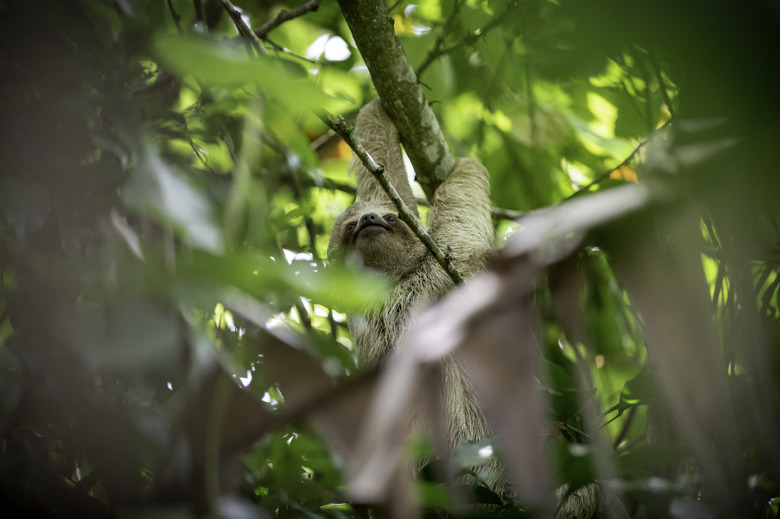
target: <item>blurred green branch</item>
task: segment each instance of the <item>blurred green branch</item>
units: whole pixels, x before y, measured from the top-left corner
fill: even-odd
[[[458,12],[460,2],[457,3],[450,16],[445,23],[441,33],[437,39],[433,47],[428,53],[423,61],[418,66],[414,73],[420,78],[425,71],[434,61],[443,56],[465,46],[473,45],[478,40],[484,37],[493,29],[501,24],[508,13],[518,5],[514,2],[509,2],[505,10],[499,15],[491,19],[484,27],[477,29],[474,33],[466,35],[458,40],[458,42],[448,47],[442,48],[445,39],[448,34],[448,30]]]
[[[261,39],[267,39],[268,33],[280,25],[285,22],[304,15],[309,12],[315,12],[317,11],[322,0],[311,0],[294,9],[290,10],[282,9],[276,17],[268,21],[255,31],[256,36]]]

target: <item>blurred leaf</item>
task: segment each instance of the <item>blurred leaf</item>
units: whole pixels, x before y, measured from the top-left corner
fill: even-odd
[[[589,446],[582,444],[576,444],[562,443],[557,445],[554,452],[559,476],[568,486],[567,492],[571,493],[582,487],[591,483],[595,480],[595,475],[593,471],[592,460],[593,453]]]
[[[546,376],[547,383],[542,385],[542,389],[548,393],[547,397],[552,407],[552,415],[553,419],[562,423],[566,426],[570,426],[576,429],[580,429],[577,425],[579,412],[582,404],[578,392],[577,392],[569,375],[563,367],[555,363],[545,360],[542,365],[543,372]]]
[[[216,223],[213,207],[202,191],[194,186],[183,176],[171,169],[150,146],[147,146],[141,163],[123,190],[123,200],[132,208],[156,220],[166,226],[170,225],[186,242],[194,247],[217,253],[223,250],[223,240],[220,228]]]
[[[677,463],[689,455],[688,450],[679,445],[663,444],[641,444],[618,456],[617,460],[621,475],[626,478],[639,479],[663,473],[668,467]]]
[[[444,485],[437,483],[419,482],[416,486],[417,495],[424,507],[439,509],[447,509],[451,506],[452,498],[450,493]]]
[[[307,264],[298,266],[299,270],[289,280],[290,284],[303,295],[326,306],[334,307],[342,311],[350,312],[363,310],[375,306],[384,296],[388,289],[388,284],[386,279],[367,272],[358,272],[345,268],[329,266],[323,273]]]
[[[416,315],[426,333],[413,350],[414,362],[387,368],[395,376],[375,399],[378,376],[356,368],[346,316],[381,305],[389,287],[382,279],[322,264],[333,220],[355,198],[347,146],[330,135],[314,113],[324,109],[349,116],[376,93],[357,48],[342,61],[302,59],[319,37],[353,42],[337,2],[328,2],[271,30],[267,56],[254,55],[218,1],[0,1],[0,158],[0,513],[1,517],[224,516],[356,518],[385,511],[343,503],[356,458],[388,477],[370,490],[411,506],[401,402],[437,404],[433,358],[460,347],[493,426],[482,442],[461,442],[449,463],[469,477],[495,480],[494,446],[526,502],[511,505],[483,485],[425,486],[422,491],[431,513],[530,518],[547,493],[541,432],[555,429],[577,443],[592,439],[618,450],[558,444],[559,477],[575,485],[606,475],[605,488],[617,490],[627,517],[776,517],[778,506],[778,387],[780,324],[778,152],[778,16],[767,3],[697,5],[565,0],[426,0],[392,5],[406,51],[416,66],[436,55],[419,79],[454,154],[479,159],[489,168],[494,207],[532,211],[515,223],[498,216],[497,226],[514,234],[491,264],[495,283],[458,295],[442,310]],[[254,30],[303,2],[244,2],[236,7]],[[457,511],[461,494],[491,506]],[[548,288],[562,278],[572,281],[562,299]],[[432,445],[413,453],[429,460]],[[364,435],[378,441],[362,452]],[[613,420],[597,430],[602,415]]]
[[[660,388],[658,379],[656,374],[651,371],[642,371],[634,378],[626,382],[621,392],[618,407],[619,411],[621,412],[635,405],[658,405],[664,402],[663,394]]]
[[[45,189],[41,186],[26,184],[11,178],[0,178],[0,206],[5,217],[6,222],[19,240],[28,240],[42,228],[51,208],[51,202]]]
[[[121,372],[128,374],[140,371],[150,372],[155,369],[166,369],[177,364],[176,361],[181,353],[180,346],[179,324],[174,316],[166,314],[160,307],[146,301],[125,299],[115,305],[105,306],[85,306],[64,317],[58,324],[66,340],[76,350],[81,352],[94,369]]]
[[[354,75],[348,73],[333,67],[323,67],[318,72],[315,80],[319,85],[323,92],[330,97],[324,107],[332,113],[343,113],[355,107],[362,100],[361,84]]]
[[[249,54],[240,46],[231,46],[226,43],[203,38],[158,36],[155,40],[153,46],[155,52],[164,64],[179,75],[184,76],[191,74],[207,85],[223,87],[236,87],[257,85],[264,94],[288,107],[302,107],[319,111],[329,100],[329,96],[323,93],[311,80],[305,70],[296,63],[267,57],[256,57]]]

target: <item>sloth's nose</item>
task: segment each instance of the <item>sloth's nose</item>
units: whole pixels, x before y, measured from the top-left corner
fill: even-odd
[[[380,218],[377,214],[373,213],[369,213],[362,216],[360,220],[360,225],[380,224]]]

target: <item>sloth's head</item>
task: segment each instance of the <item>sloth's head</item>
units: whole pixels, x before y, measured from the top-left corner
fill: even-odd
[[[356,202],[340,215],[333,226],[328,248],[328,258],[333,263],[354,262],[363,266],[382,271],[399,278],[409,273],[420,264],[425,255],[425,247],[413,233],[407,225],[399,219],[397,211],[390,202],[370,200]]]

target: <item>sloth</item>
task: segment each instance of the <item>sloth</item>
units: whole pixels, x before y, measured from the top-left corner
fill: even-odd
[[[338,217],[333,227],[328,248],[328,258],[333,263],[351,263],[380,272],[390,278],[392,286],[381,305],[358,316],[350,316],[349,322],[359,366],[366,369],[378,368],[398,345],[404,344],[415,316],[454,288],[453,281],[406,224],[401,221],[395,208],[373,175],[355,157],[352,167],[356,171],[358,200]],[[451,174],[435,191],[428,217],[428,227],[431,237],[448,256],[453,265],[465,279],[482,270],[493,251],[494,235],[490,209],[490,184],[487,170],[474,159],[459,159]],[[417,216],[417,206],[404,168],[399,136],[394,124],[377,99],[362,108],[355,123],[356,136],[376,162],[383,165],[390,180],[407,206]],[[452,447],[462,440],[476,441],[489,433],[481,407],[457,359],[449,356],[442,361],[443,392],[443,421]]]
[[[455,286],[450,278],[407,225],[401,221],[395,208],[371,173],[355,158],[352,167],[356,171],[358,200],[338,217],[333,227],[328,248],[328,258],[333,263],[349,262],[390,276],[393,286],[380,311],[349,320],[359,364],[365,368],[376,368],[395,347],[403,342],[415,314],[441,298]],[[490,189],[488,171],[475,160],[466,158],[458,161],[452,173],[436,190],[428,216],[429,231],[432,238],[448,256],[454,267],[466,278],[484,269],[487,260],[493,251],[494,234],[490,209]],[[404,169],[398,132],[377,98],[360,111],[355,125],[357,137],[376,162],[383,165],[390,180],[407,206],[417,216],[417,206]]]
[[[359,366],[364,369],[378,368],[395,349],[405,344],[415,316],[453,290],[454,284],[448,275],[406,224],[400,220],[397,211],[377,181],[356,156],[351,165],[357,176],[357,201],[343,212],[334,223],[328,247],[328,258],[331,263],[355,265],[378,272],[390,278],[392,286],[378,307],[369,309],[359,316],[350,316],[348,323],[353,339]],[[484,269],[494,250],[494,232],[491,215],[489,175],[485,167],[473,159],[461,158],[444,182],[436,189],[428,216],[428,230],[435,243],[448,254],[449,259],[465,280]],[[451,449],[462,441],[477,441],[491,434],[482,407],[456,355],[451,355],[441,360],[442,407],[441,416]],[[362,108],[355,123],[356,137],[377,163],[383,165],[390,180],[407,206],[417,216],[417,206],[404,168],[398,131],[382,107],[380,99],[376,99]],[[493,464],[485,482],[498,493],[512,493],[497,464]],[[581,504],[566,512],[572,502],[582,500],[581,491],[576,491],[559,509],[556,518],[591,516],[581,514]]]

